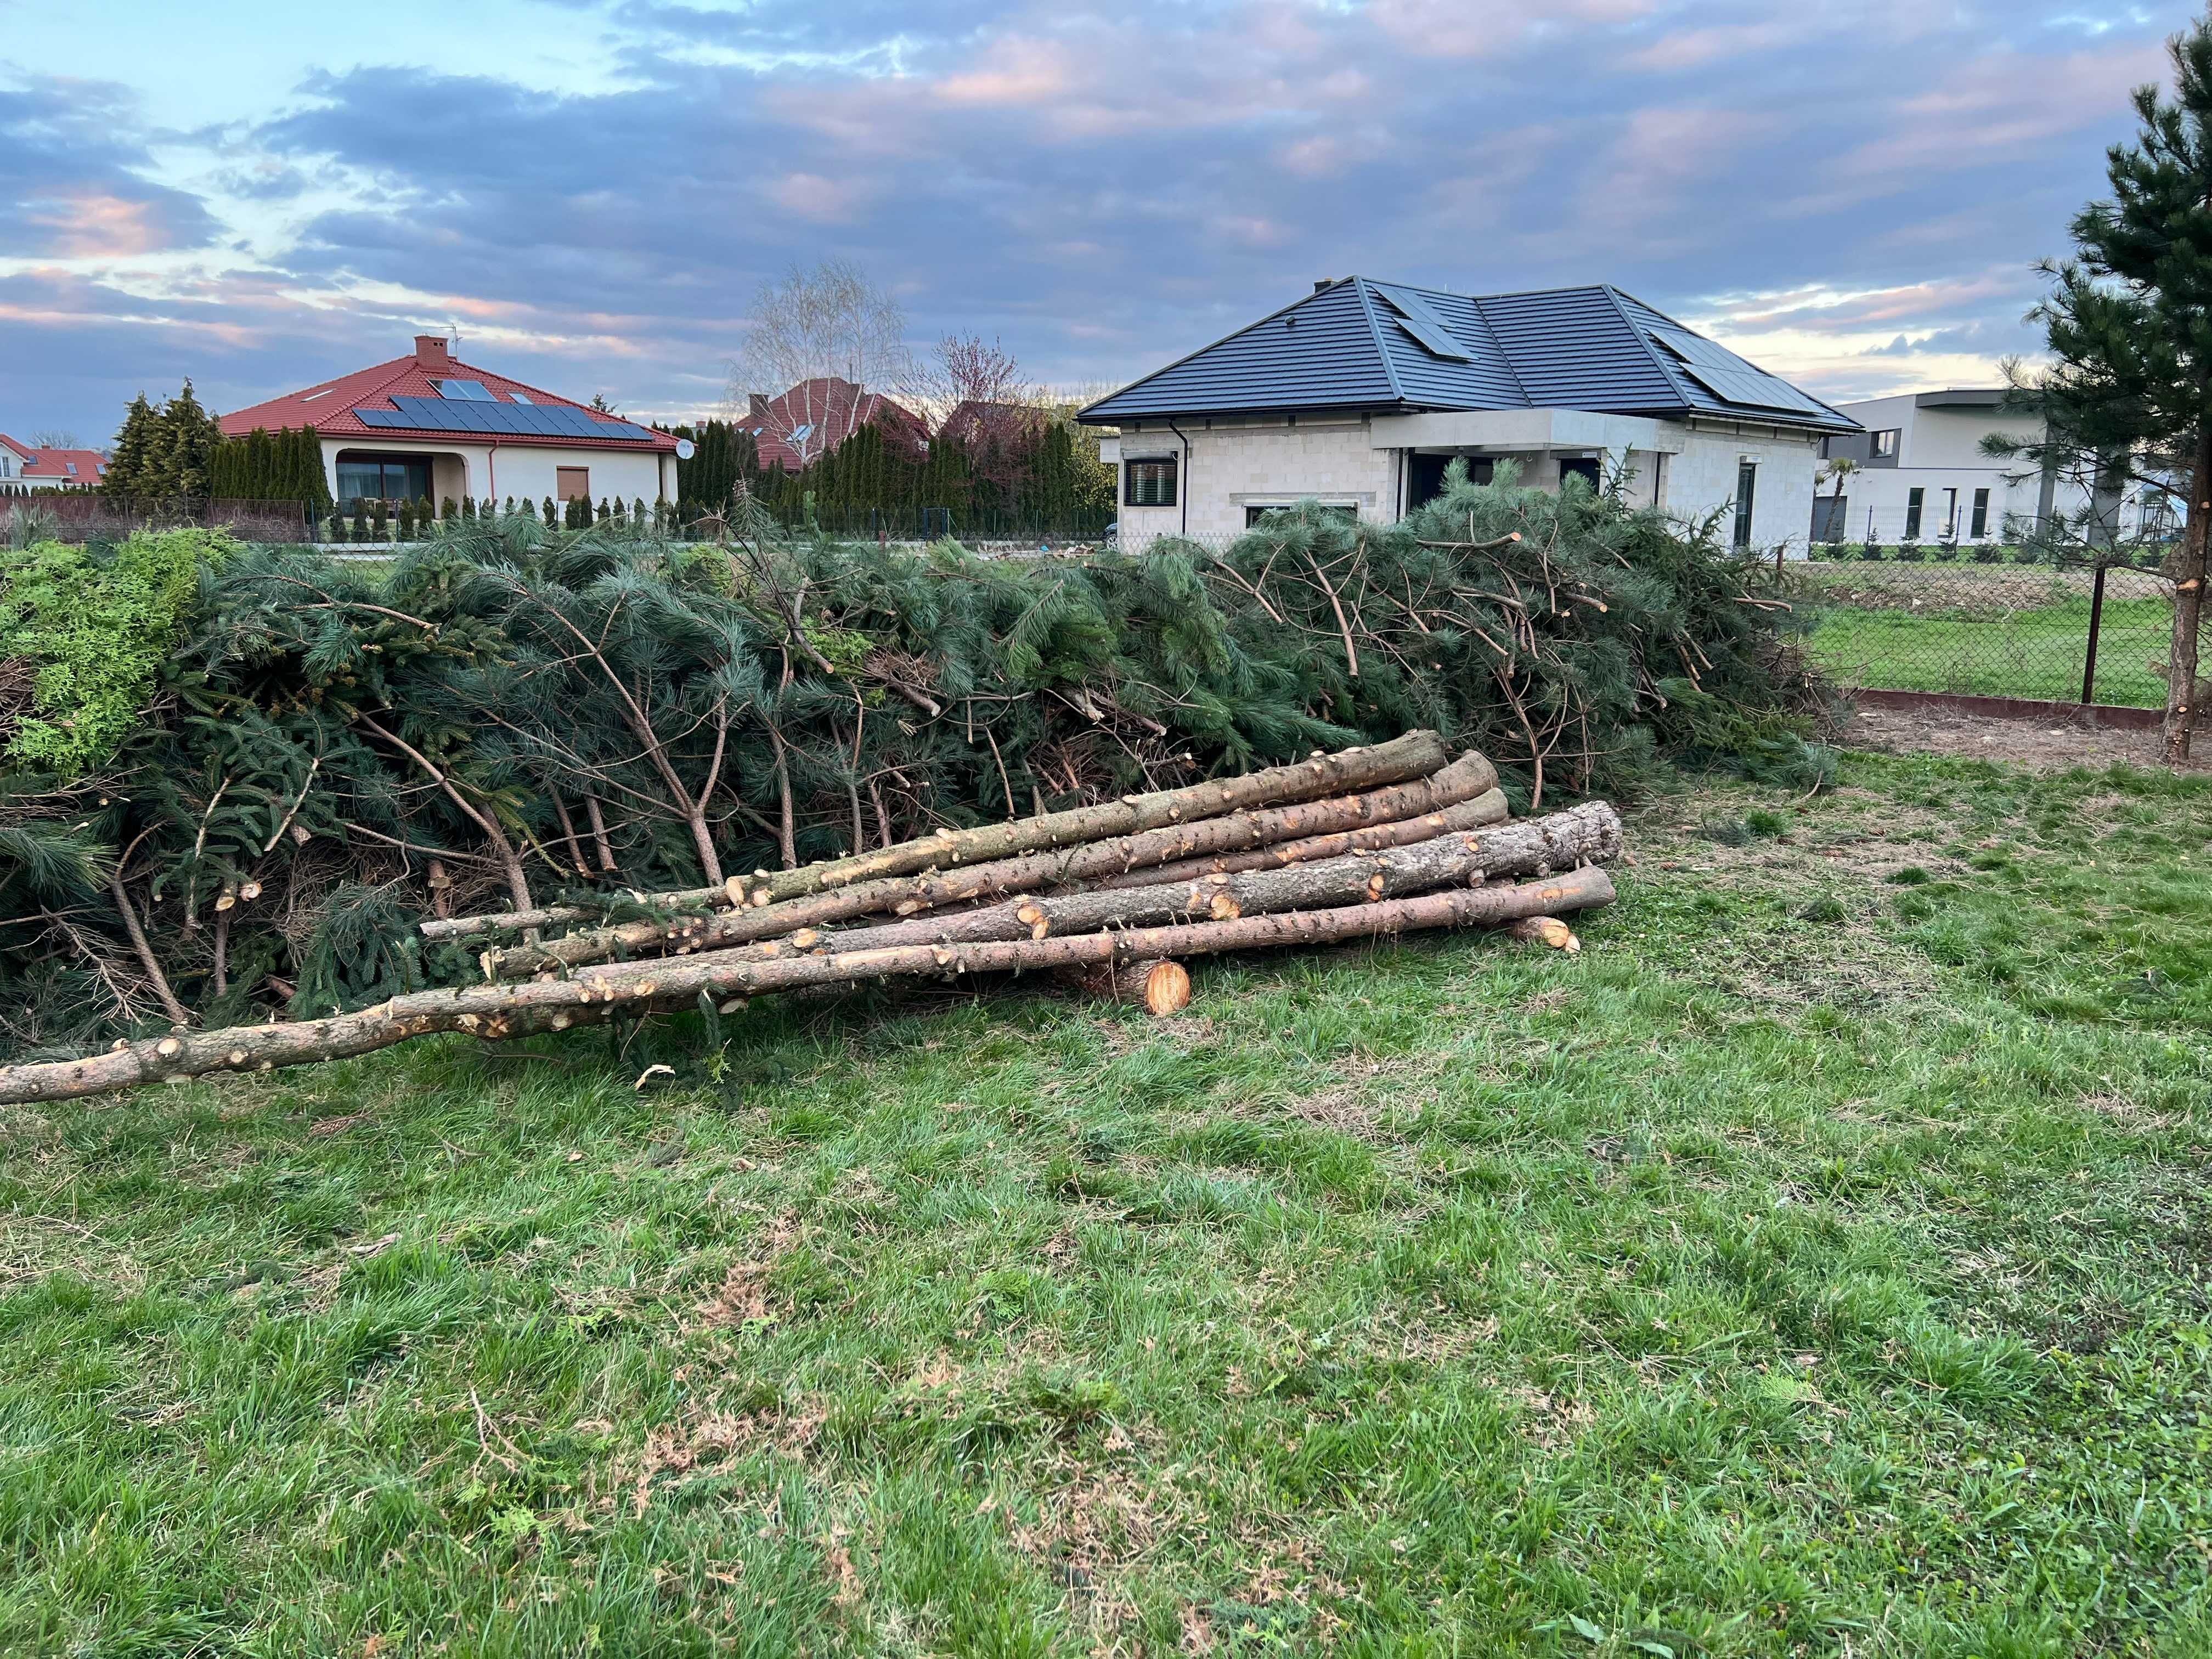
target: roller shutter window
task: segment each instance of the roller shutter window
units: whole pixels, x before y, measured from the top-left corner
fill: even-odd
[[[1176,457],[1130,459],[1124,463],[1124,505],[1130,507],[1172,507],[1177,504]]]

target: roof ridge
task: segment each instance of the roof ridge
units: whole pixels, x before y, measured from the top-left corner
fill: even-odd
[[[1370,330],[1371,342],[1382,367],[1386,381],[1395,398],[1401,404],[1408,401],[1390,352],[1382,337],[1381,325],[1375,310],[1372,280],[1354,275],[1352,278]]]
[[[1629,315],[1622,301],[1625,297],[1666,320],[1670,325],[1681,326],[1671,318],[1608,283],[1600,284],[1616,314],[1649,359],[1657,365],[1668,385],[1689,404],[1692,399],[1686,378],[1674,363],[1668,361],[1671,354],[1661,350],[1645,327],[1640,326]]]
[[[1534,409],[1536,405],[1520,374],[1510,353],[1495,330],[1484,307],[1486,300],[1495,296],[1461,296],[1469,304],[1511,383],[1525,407]]]

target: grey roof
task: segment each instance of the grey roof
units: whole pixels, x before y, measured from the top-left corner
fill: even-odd
[[[1731,417],[1837,433],[1859,429],[1853,420],[1609,284],[1485,296],[1467,295],[1352,277],[1334,282],[1084,409],[1077,418],[1095,424],[1213,414],[1357,409],[1386,413],[1559,407],[1680,419],[1692,416]]]

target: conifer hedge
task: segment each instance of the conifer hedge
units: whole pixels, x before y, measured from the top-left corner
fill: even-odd
[[[1313,506],[1271,516],[1224,553],[1168,544],[1140,555],[1006,560],[791,537],[742,503],[720,540],[668,543],[633,525],[552,532],[532,513],[443,524],[381,574],[305,553],[247,548],[204,562],[136,726],[74,782],[0,772],[3,797],[0,856],[0,1047],[70,1046],[164,1022],[151,970],[207,1018],[251,1016],[255,1003],[307,1012],[467,973],[465,960],[425,954],[412,924],[425,913],[583,894],[696,886],[705,872],[682,797],[699,799],[720,867],[738,872],[1267,763],[1425,726],[1492,757],[1522,808],[1639,787],[1675,760],[1723,761],[1809,786],[1827,762],[1811,736],[1823,694],[1796,655],[1765,564],[1572,481],[1561,495],[1517,489],[1508,470],[1490,487],[1451,476],[1444,496],[1396,526],[1358,526]],[[146,923],[150,967],[107,907],[85,899],[130,848],[122,884]],[[15,601],[19,626],[40,627],[52,584]]]

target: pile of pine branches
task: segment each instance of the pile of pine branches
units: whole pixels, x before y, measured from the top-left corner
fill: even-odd
[[[317,1017],[468,981],[477,969],[469,940],[416,927],[486,911],[565,912],[604,928],[656,923],[665,894],[722,889],[731,872],[872,856],[901,843],[1241,774],[1424,728],[1492,757],[1515,811],[1644,787],[1676,759],[1741,764],[1806,786],[1826,763],[1808,736],[1821,691],[1796,665],[1768,569],[1687,527],[1571,483],[1559,494],[1453,480],[1443,498],[1388,528],[1310,508],[1272,515],[1225,550],[1168,544],[1142,554],[990,561],[945,543],[922,554],[793,537],[743,507],[691,541],[549,530],[526,513],[451,523],[377,573],[307,555],[234,547],[205,568],[138,726],[103,764],[70,777],[0,776],[0,1051],[34,1056],[148,1031]]]
[[[1183,957],[1293,944],[1309,946],[1437,927],[1533,922],[1611,902],[1613,890],[1600,865],[1620,851],[1620,823],[1603,802],[1512,823],[1492,765],[1472,751],[1450,763],[1437,734],[1424,732],[1279,768],[918,839],[834,861],[727,878],[717,890],[653,896],[656,919],[592,927],[579,911],[510,910],[423,923],[432,937],[501,939],[481,956],[484,983],[400,996],[356,1013],[119,1041],[106,1054],[0,1068],[0,1104],[80,1096],[215,1073],[264,1070],[358,1054],[434,1033],[459,1032],[495,1041],[695,1005],[717,1018],[750,996],[901,978],[1060,972],[1165,1015],[1189,1000]]]

